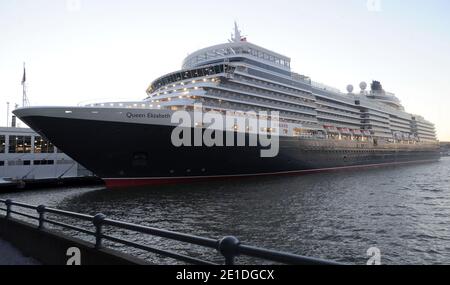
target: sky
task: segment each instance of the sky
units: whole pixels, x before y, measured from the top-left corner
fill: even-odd
[[[0,127],[6,124],[6,102],[21,104],[23,63],[26,62],[28,94],[31,105],[47,106],[80,104],[105,100],[139,100],[146,97],[145,90],[153,80],[167,73],[179,70],[184,57],[198,49],[226,42],[230,37],[236,20],[248,41],[290,57],[293,71],[309,76],[314,80],[344,90],[349,83],[358,86],[361,81],[380,80],[387,91],[393,92],[400,98],[408,112],[421,115],[436,124],[439,140],[450,141],[450,19],[450,0],[341,0],[229,0],[225,1],[183,0],[160,1],[136,0],[1,0],[0,5]]]

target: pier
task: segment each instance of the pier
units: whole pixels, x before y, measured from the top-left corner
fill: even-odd
[[[89,215],[50,208],[43,205],[38,206],[0,199],[0,238],[8,242],[28,256],[43,264],[56,265],[152,265],[151,262],[133,256],[108,247],[104,241],[112,242],[128,247],[141,250],[185,264],[194,265],[233,265],[238,264],[237,257],[250,257],[256,260],[261,260],[261,264],[316,265],[341,265],[336,262],[265,249],[243,244],[235,237],[229,236],[218,239],[214,239],[160,229],[109,219],[104,214]],[[145,244],[132,241],[115,236],[114,232],[125,230],[139,234],[166,239],[200,247],[216,253],[223,262],[216,262]],[[54,227],[73,231],[93,238],[93,242],[89,242],[54,229]],[[79,226],[74,223],[62,222],[57,218],[71,219],[85,222],[89,226],[85,228]],[[107,226],[109,231],[104,231]]]
[[[94,176],[85,176],[81,177],[58,178],[38,179],[19,179],[4,181],[0,182],[0,193],[7,193],[11,192],[24,191],[36,189],[47,189],[59,187],[67,187],[88,186],[92,186],[103,185],[103,181],[99,178]]]

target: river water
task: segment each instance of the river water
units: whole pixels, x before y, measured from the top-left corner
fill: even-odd
[[[213,238],[234,235],[247,244],[342,262],[358,264],[364,264],[368,261],[367,250],[372,247],[380,248],[382,264],[450,264],[450,158],[443,158],[440,162],[353,171],[347,171],[299,176],[273,177],[223,181],[173,186],[162,186],[147,188],[111,190],[99,188],[62,189],[0,195],[0,197],[33,204],[44,204],[62,209],[90,214],[103,213],[110,218],[171,230]],[[188,245],[122,231],[115,232],[116,236],[179,252],[207,257],[206,252]],[[172,261],[115,245],[110,245],[155,262],[173,264]],[[212,255],[212,260],[219,261],[219,257]]]

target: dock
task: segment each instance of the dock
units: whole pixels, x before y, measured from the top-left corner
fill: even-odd
[[[58,178],[38,179],[30,179],[10,180],[4,181],[0,183],[0,193],[4,193],[30,190],[47,188],[62,187],[87,186],[91,186],[104,185],[103,181],[97,177],[93,176],[87,176],[83,177]]]

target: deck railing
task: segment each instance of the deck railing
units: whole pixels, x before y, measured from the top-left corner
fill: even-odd
[[[164,238],[174,241],[182,242],[215,250],[223,256],[225,265],[234,265],[236,257],[241,256],[246,256],[283,264],[300,265],[340,265],[340,263],[287,253],[270,250],[242,244],[239,239],[233,236],[228,236],[218,240],[149,227],[115,220],[109,219],[104,214],[98,214],[94,216],[61,210],[44,206],[44,205],[37,206],[6,200],[0,199],[0,218],[10,219],[14,215],[30,219],[37,221],[37,228],[41,230],[45,229],[46,224],[48,224],[71,230],[91,236],[95,237],[95,244],[92,245],[97,249],[104,248],[103,241],[106,240],[120,244],[184,262],[188,264],[203,265],[220,265],[216,263],[183,254],[161,249],[124,239],[105,234],[103,230],[103,226],[111,226],[117,229],[128,230],[147,235]],[[66,217],[92,223],[93,229],[89,230],[84,228],[59,221],[48,219],[45,214],[51,214],[62,217]],[[20,209],[25,209],[35,211],[35,215],[20,211]]]

